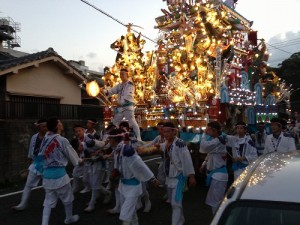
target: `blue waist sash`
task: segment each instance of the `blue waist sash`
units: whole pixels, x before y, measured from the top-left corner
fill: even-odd
[[[232,165],[232,169],[235,171],[239,169],[243,169],[247,167],[247,164],[245,164],[241,162],[233,162]]]
[[[208,172],[206,179],[206,186],[210,186],[212,178],[212,175],[215,173],[228,173],[227,170],[226,166],[222,166],[222,167],[216,169]]]
[[[38,172],[42,174],[44,169],[44,155],[37,155],[34,159],[34,164],[35,168]]]
[[[129,106],[133,106],[135,104],[133,102],[129,102],[129,101],[125,103],[121,106],[124,107]]]
[[[187,181],[187,177],[185,175],[184,177],[182,173],[179,176],[178,174],[177,180],[178,178],[178,183],[176,188],[175,201],[178,202],[182,201],[183,197],[183,193],[185,190]]]
[[[124,178],[120,180],[122,181],[121,182],[126,185],[136,185],[140,184],[140,181],[135,178],[126,179]]]
[[[43,177],[47,179],[57,179],[62,177],[66,175],[66,172],[65,167],[52,167],[48,168],[45,168],[44,170]]]
[[[123,104],[124,105],[118,106],[116,107],[115,112],[118,113],[119,113],[118,107],[119,108],[120,108],[128,106],[132,106],[135,104],[132,102],[127,102]]]

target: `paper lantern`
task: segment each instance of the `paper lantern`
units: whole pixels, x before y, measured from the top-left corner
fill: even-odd
[[[95,81],[90,81],[92,82],[88,82],[86,85],[86,90],[88,95],[94,97],[95,97],[99,94],[100,90],[100,88],[97,82]]]

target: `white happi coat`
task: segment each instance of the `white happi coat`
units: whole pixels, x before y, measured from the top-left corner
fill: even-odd
[[[115,94],[118,94],[118,104],[121,106],[125,106],[123,107],[127,110],[134,110],[134,105],[126,106],[126,103],[131,102],[129,103],[134,103],[134,86],[132,82],[130,81],[128,81],[124,83],[120,83],[106,91],[109,96],[111,96]]]
[[[101,187],[106,167],[105,162],[98,160],[92,161],[94,160],[85,160],[84,163],[84,176],[88,176],[88,181],[91,187],[91,189],[96,190],[100,189]],[[103,148],[105,146],[105,142],[94,139],[95,143],[95,146],[91,147],[87,147],[85,142],[83,144],[84,151],[88,152],[90,154],[94,153],[98,150]],[[84,141],[87,141],[90,139],[85,133],[84,137]]]
[[[238,162],[243,164],[233,164],[236,165],[244,165],[240,168],[235,168],[234,173],[234,179],[236,179],[244,170],[247,165],[253,161],[258,157],[257,153],[257,149],[255,147],[255,143],[254,143],[249,135],[245,135],[243,138],[239,138],[236,134],[236,136],[231,136],[232,142],[232,154],[233,160],[238,157],[245,157],[245,160]],[[240,153],[240,144],[244,144],[242,151]],[[230,137],[230,136],[228,137],[229,139]]]
[[[154,175],[147,165],[144,163],[140,156],[136,153],[129,157],[123,155],[123,150],[125,146],[125,144],[120,142],[119,147],[120,148],[121,146],[119,153],[116,153],[115,167],[119,170],[121,175],[121,179],[128,179],[135,178],[140,181],[139,185],[127,185],[123,183],[120,180],[119,184],[118,189],[121,194],[126,198],[127,197],[133,197],[138,196],[142,194],[142,186],[141,182],[144,182],[145,182],[151,179]]]
[[[39,133],[34,134],[31,138],[28,152],[28,158],[34,160],[35,157],[34,152],[35,147],[37,138],[38,138]],[[28,170],[33,173],[37,175],[42,175],[36,170],[33,160],[28,169]]]
[[[55,167],[66,167],[69,160],[74,166],[78,165],[80,159],[79,158],[77,152],[73,149],[71,145],[67,139],[58,134],[46,134],[41,146],[41,151],[39,154],[44,156],[44,170]],[[64,176],[57,179],[49,179],[43,178],[43,185],[45,189],[57,189],[62,187],[70,182],[70,179],[67,173]]]
[[[200,153],[205,153],[207,154],[206,159],[206,167],[208,171],[212,171],[221,167],[226,166],[226,158],[227,152],[226,145],[225,143],[221,143],[219,139],[218,138],[214,138],[211,140],[206,140],[206,136],[205,133],[202,137],[200,144]],[[224,181],[228,181],[228,174],[226,173],[217,172],[212,175],[212,176],[215,180]]]
[[[186,177],[192,174],[195,174],[193,164],[190,153],[188,149],[183,140],[182,140],[177,137],[176,136],[170,148],[170,152],[166,148],[167,141],[162,144],[161,143],[161,148],[164,154],[169,154],[170,160],[169,175],[167,175],[166,180],[166,185],[170,188],[176,188],[178,183],[178,179],[177,177],[181,174]],[[163,165],[165,170],[166,166],[166,157],[164,157],[164,163]]]
[[[239,136],[235,136],[233,137],[235,144],[234,142],[234,146],[230,146],[232,147],[232,157],[235,158],[240,157],[244,157],[247,159],[243,161],[243,164],[248,164],[253,161],[258,157],[257,154],[257,150],[254,143],[249,135],[246,135],[242,138],[237,137]],[[243,150],[241,155],[239,150],[240,144],[244,144]]]
[[[294,138],[282,132],[281,133],[278,139],[277,140],[274,136],[273,138],[273,134],[268,135],[266,139],[265,144],[264,154],[271,152],[276,152],[274,151],[281,152],[288,152],[296,150],[296,147]]]

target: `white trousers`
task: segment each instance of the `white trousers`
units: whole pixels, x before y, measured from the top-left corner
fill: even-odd
[[[140,128],[139,127],[137,122],[135,118],[134,112],[135,111],[126,109],[122,110],[122,108],[118,108],[119,112],[115,114],[112,122],[117,126],[119,126],[120,123],[123,119],[124,117],[127,121],[128,120],[129,125],[132,126],[134,132],[137,138],[137,140],[141,140]]]
[[[122,221],[131,222],[135,219],[136,212],[136,208],[139,196],[129,197],[125,197],[121,192],[120,196],[120,200],[121,208],[119,219]]]
[[[35,173],[31,171],[29,171],[28,176],[26,182],[26,186],[27,186],[31,188],[36,187],[38,185],[42,178],[42,176]]]
[[[227,185],[227,181],[219,181],[212,178],[212,179],[207,195],[206,200],[206,204],[212,207],[212,210],[214,214],[216,210],[223,199],[224,197]]]
[[[172,213],[172,225],[183,225],[185,221],[183,212],[182,201],[176,202],[175,200],[176,192],[176,188],[169,188],[167,189],[168,193],[169,199],[171,199]]]
[[[45,189],[46,194],[45,195],[45,199],[43,204],[45,208],[46,207],[55,208],[55,207],[57,203],[58,199],[60,199],[64,205],[67,205],[72,203],[74,199],[72,188],[70,182],[62,187],[57,189]]]

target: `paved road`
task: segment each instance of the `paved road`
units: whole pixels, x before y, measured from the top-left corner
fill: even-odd
[[[4,197],[4,192],[8,193],[13,190],[0,190],[0,225],[40,225],[42,216],[42,205],[44,197],[44,193],[43,189],[38,189],[33,191],[30,199],[29,206],[24,212],[14,212],[11,207],[20,201],[21,194],[15,194]],[[204,201],[207,189],[203,184],[203,182],[200,178],[196,187],[186,192],[184,198],[184,212],[186,220],[185,225],[209,225],[212,218],[212,215],[209,207],[204,204]],[[114,201],[106,205],[102,204],[102,199],[99,199],[98,203],[94,212],[88,214],[83,212],[83,210],[90,197],[90,193],[84,194],[76,194],[74,202],[74,212],[80,215],[80,220],[77,225],[121,225],[117,215],[107,215],[106,210],[113,207]],[[170,205],[161,201],[165,191],[161,188],[150,187],[149,191],[152,204],[152,208],[149,213],[145,213],[140,209],[138,213],[140,225],[166,225],[171,224],[171,210]],[[56,208],[52,210],[50,222],[50,225],[62,225],[64,220],[64,212],[63,205],[59,202]],[[147,163],[152,170],[156,173],[158,159],[152,160],[147,162]],[[15,187],[14,191],[22,189],[22,187]],[[146,162],[149,158],[145,158]],[[154,156],[151,158],[158,158]]]

